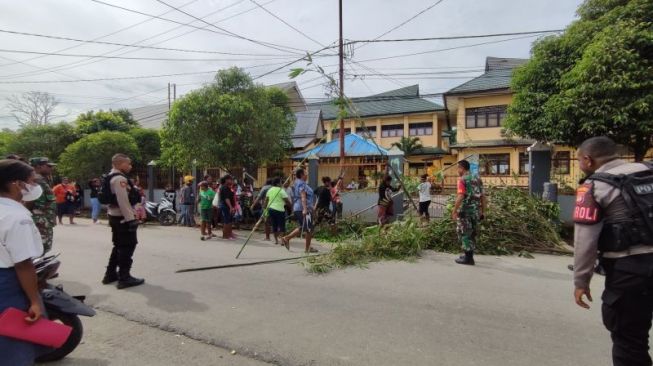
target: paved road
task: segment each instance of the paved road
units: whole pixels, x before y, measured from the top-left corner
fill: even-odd
[[[576,307],[571,300],[571,274],[566,268],[570,257],[538,256],[534,259],[478,256],[476,268],[454,265],[452,255],[429,253],[416,263],[392,262],[373,264],[367,269],[352,268],[323,275],[309,275],[299,264],[276,264],[180,274],[173,273],[177,269],[288,257],[301,254],[300,243],[295,242],[291,253],[257,238],[238,260],[233,259],[243,241],[200,241],[196,230],[185,228],[146,227],[139,230],[140,244],[135,257],[134,274],[148,279],[144,286],[126,290],[99,284],[110,247],[109,227],[79,220],[80,225],[56,227],[54,248],[62,253],[61,282],[70,292],[89,295],[89,302],[101,310],[223,348],[260,361],[283,365],[520,365],[609,365],[609,336],[600,323],[600,306],[596,303],[589,312]],[[179,350],[179,355],[188,357],[184,365],[200,365],[195,352]],[[598,301],[603,281],[595,281],[593,290]],[[168,359],[159,365],[179,365],[178,359]]]
[[[48,364],[54,366],[108,366],[113,365],[130,366],[189,365],[259,366],[270,365],[250,358],[237,355],[232,355],[229,351],[176,334],[127,320],[122,317],[105,312],[99,311],[95,317],[84,320],[85,328],[84,341],[70,356],[59,362]]]

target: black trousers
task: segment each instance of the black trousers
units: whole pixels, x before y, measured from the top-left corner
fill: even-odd
[[[113,247],[107,267],[107,273],[114,273],[118,271],[119,280],[123,280],[129,278],[133,262],[132,258],[138,242],[136,231],[129,231],[129,225],[122,223],[123,217],[109,216],[109,223],[112,230],[112,235]]]
[[[613,344],[612,354],[614,366],[652,366],[652,361],[648,352],[649,348],[649,331],[652,325],[653,303],[653,253],[643,255],[636,255],[618,259],[603,259],[601,263],[606,271],[605,289],[602,298],[602,316],[605,327],[610,331]]]

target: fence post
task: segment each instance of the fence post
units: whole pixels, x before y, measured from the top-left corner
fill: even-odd
[[[156,166],[156,162],[153,160],[147,164],[148,168],[147,172],[148,176],[148,200],[150,201],[154,201],[154,167]]]

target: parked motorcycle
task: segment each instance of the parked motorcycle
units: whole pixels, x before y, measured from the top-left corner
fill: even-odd
[[[147,216],[147,221],[153,220],[157,220],[161,225],[165,226],[169,226],[175,224],[177,215],[173,207],[173,203],[169,200],[167,198],[163,197],[159,203],[151,202],[150,201],[146,202],[144,206]]]
[[[37,358],[37,362],[47,362],[56,361],[62,359],[72,352],[79,344],[83,335],[83,326],[79,316],[85,316],[92,317],[97,313],[88,305],[84,304],[85,296],[72,296],[66,293],[61,285],[55,286],[51,285],[46,281],[58,277],[58,269],[61,263],[57,259],[57,255],[38,258],[34,260],[34,265],[36,270],[40,292],[44,304],[48,319],[62,323],[71,327],[72,331],[68,339],[60,348],[54,349],[47,353]]]

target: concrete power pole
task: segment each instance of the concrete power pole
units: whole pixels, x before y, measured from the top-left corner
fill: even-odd
[[[340,111],[339,116],[339,131],[340,153],[340,161],[341,175],[344,171],[345,161],[345,133],[343,113],[345,100],[344,97],[344,65],[343,42],[343,27],[342,4],[342,0],[339,0],[339,107]]]

